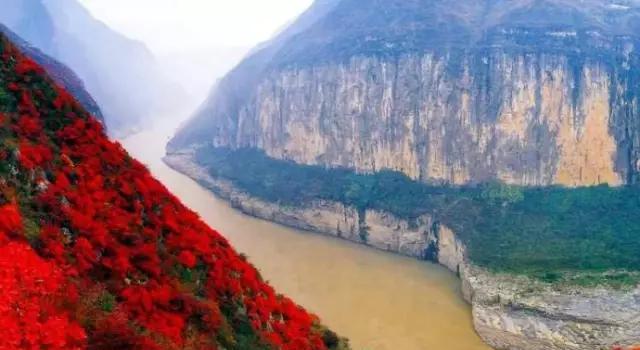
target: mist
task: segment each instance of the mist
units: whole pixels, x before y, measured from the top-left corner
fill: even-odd
[[[93,15],[113,29],[131,38],[145,43],[155,57],[163,72],[172,80],[179,83],[188,96],[187,106],[194,110],[205,99],[215,82],[234,66],[253,47],[259,43],[267,40],[275,33],[292,21],[311,4],[313,0],[274,0],[270,1],[246,0],[229,1],[193,0],[138,0],[134,2],[127,0],[79,0]],[[192,111],[183,111],[186,115]],[[188,117],[183,115],[181,119]]]

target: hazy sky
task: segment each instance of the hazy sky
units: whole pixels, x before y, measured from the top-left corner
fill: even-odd
[[[145,41],[153,51],[160,53],[186,49],[217,46],[251,46],[270,37],[274,32],[294,18],[311,4],[313,0],[79,0],[97,17],[113,28],[132,38]]]

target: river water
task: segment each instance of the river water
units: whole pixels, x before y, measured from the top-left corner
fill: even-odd
[[[161,161],[166,143],[171,133],[167,127],[139,133],[121,141],[132,155],[147,165],[154,175],[190,208],[200,214],[204,221],[227,237],[238,251],[244,253],[278,291],[289,296],[322,319],[324,323],[340,334],[349,338],[354,350],[489,350],[481,341],[472,328],[470,308],[462,299],[458,279],[444,268],[417,260],[379,251],[353,243],[289,228],[243,215],[187,177],[171,169]]]

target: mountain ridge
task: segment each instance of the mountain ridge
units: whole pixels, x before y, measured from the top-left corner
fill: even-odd
[[[0,31],[6,34],[16,45],[20,47],[22,51],[26,53],[41,65],[46,68],[48,72],[58,84],[70,90],[77,100],[94,116],[104,123],[104,118],[100,109],[93,97],[87,92],[83,82],[71,69],[59,62],[44,54],[38,49],[22,39],[2,24],[0,24]]]
[[[100,106],[111,133],[125,134],[173,111],[178,110],[185,94],[181,87],[164,76],[163,72],[150,51],[142,42],[130,39],[111,29],[103,22],[93,17],[91,13],[75,0],[1,0],[0,5],[11,10],[0,13],[0,21],[40,50],[71,67],[83,81],[87,89]],[[49,25],[33,25],[47,22]]]
[[[627,35],[635,30],[640,4],[629,1],[623,11],[610,8],[614,1],[586,1],[581,8],[569,1],[547,1],[485,2],[483,7],[472,1],[418,0],[402,2],[370,0],[371,7],[359,9],[355,1],[343,0],[319,15],[310,27],[250,55],[218,84],[206,103],[169,143],[169,150],[210,143],[219,146],[264,148],[270,156],[306,163],[350,168],[362,173],[383,169],[398,170],[423,181],[452,183],[483,182],[493,179],[518,184],[539,185],[560,184],[574,186],[607,182],[613,185],[639,181],[640,140],[633,116],[640,113],[635,107],[639,37]],[[579,143],[582,125],[590,114],[589,95],[600,88],[600,113],[606,117],[596,128],[608,154],[601,153],[582,164],[572,157],[576,152],[569,143]],[[582,179],[560,174],[564,163],[596,174]],[[441,139],[429,125],[439,125],[447,135],[434,150],[432,138]],[[317,139],[315,145],[305,149],[303,138]],[[486,22],[490,30],[474,29],[475,22]],[[385,130],[372,121],[384,115]],[[447,141],[455,139],[470,139],[459,146]],[[563,97],[553,100],[548,88]],[[261,52],[270,52],[268,59],[261,59]],[[383,98],[393,100],[386,108]],[[458,18],[469,11],[468,20]],[[509,156],[509,147],[516,151]],[[565,24],[562,19],[574,19]]]

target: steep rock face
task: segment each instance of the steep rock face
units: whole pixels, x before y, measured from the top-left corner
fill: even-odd
[[[640,18],[637,2],[621,4],[608,1],[589,1],[581,9],[565,1],[464,2],[432,1],[370,1],[371,9],[343,0],[309,28],[280,45],[267,64],[256,67],[254,60],[269,48],[262,49],[242,63],[219,84],[201,111],[177,134],[169,147],[174,150],[204,143],[220,146],[263,148],[270,156],[302,163],[351,168],[363,172],[391,169],[401,171],[414,179],[436,183],[465,184],[497,179],[513,184],[532,185],[562,184],[571,186],[607,183],[614,185],[637,182],[640,149],[638,91],[639,62],[633,20]]]
[[[214,146],[261,147],[270,157],[293,160],[299,163],[346,167],[365,172],[387,169],[399,170],[414,179],[433,182],[460,184],[485,181],[494,178],[510,183],[529,185],[563,184],[572,186],[605,183],[614,185],[635,181],[638,170],[638,132],[628,127],[637,120],[637,97],[627,101],[625,79],[603,63],[587,62],[576,72],[568,58],[563,56],[530,54],[514,55],[498,52],[467,57],[461,65],[462,72],[451,72],[447,63],[450,57],[433,55],[407,55],[396,60],[356,57],[346,63],[280,71],[271,74],[258,85],[254,97],[240,108],[236,121],[222,120],[211,136]],[[628,72],[621,67],[621,75]]]
[[[527,185],[588,185],[600,183],[620,184],[637,171],[636,158],[627,161],[624,147],[626,134],[616,134],[620,117],[613,114],[614,100],[620,98],[611,92],[621,90],[607,68],[595,62],[587,64],[574,76],[567,58],[559,56],[533,55],[512,55],[497,53],[466,58],[458,75],[447,70],[448,57],[408,55],[393,61],[370,58],[353,58],[349,63],[273,73],[258,86],[255,97],[239,111],[236,134],[223,129],[212,135],[216,146],[259,147],[273,158],[294,160],[299,163],[353,168],[364,173],[389,168],[405,173],[414,179],[460,184],[497,178],[506,182]]]

